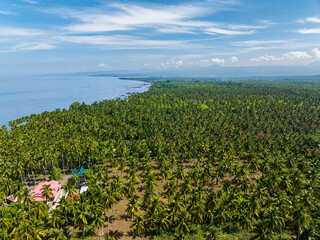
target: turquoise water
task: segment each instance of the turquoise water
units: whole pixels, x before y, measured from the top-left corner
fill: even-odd
[[[41,113],[44,111],[52,111],[58,108],[62,109],[64,108],[68,109],[71,104],[76,101],[81,103],[84,102],[88,104],[106,99],[123,98],[135,92],[142,92],[149,89],[149,85],[143,82],[127,80],[120,80],[119,78],[111,77],[62,76],[38,76],[34,77],[12,77],[0,78],[0,126],[7,125],[10,120],[14,120],[24,116]]]

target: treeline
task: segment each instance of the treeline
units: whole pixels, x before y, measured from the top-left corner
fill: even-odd
[[[181,239],[194,232],[198,238],[218,239],[224,234],[253,239],[320,239],[320,205],[318,200],[320,196],[319,173],[320,115],[320,83],[316,81],[276,82],[255,81],[169,82],[161,81],[153,84],[150,91],[133,95],[124,100],[107,100],[89,105],[77,103],[72,104],[69,110],[61,109],[23,118],[10,122],[10,131],[4,125],[0,132],[0,191],[2,197],[18,193],[20,203],[0,209],[0,235],[13,239],[21,229],[27,228],[39,230],[39,239],[47,239],[53,234],[69,235],[71,226],[79,228],[84,237],[86,229],[95,226],[99,229],[110,220],[110,209],[121,200],[128,199],[127,213],[132,219],[133,234],[153,237],[163,234]],[[24,184],[35,182],[35,176],[46,175],[55,167],[67,172],[83,165],[91,169],[86,175],[90,190],[77,201],[69,203],[66,199],[56,211],[61,223],[55,225],[42,221],[34,225],[31,220],[44,207],[26,199]],[[51,222],[55,214],[45,215]],[[73,193],[72,186],[68,186],[69,192]],[[35,208],[36,213],[28,212]]]

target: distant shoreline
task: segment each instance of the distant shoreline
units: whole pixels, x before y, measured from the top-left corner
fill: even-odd
[[[78,77],[80,76],[54,76],[44,77],[44,76],[9,78],[5,83],[2,94],[0,94],[0,101],[4,107],[0,107],[0,127],[4,125],[9,127],[9,122],[34,114],[40,114],[47,111],[50,112],[56,109],[68,109],[73,102],[84,102],[89,105],[95,102],[120,98],[122,100],[133,94],[150,90],[151,83],[136,81],[133,79],[123,79],[129,82],[124,84],[119,77],[109,77],[101,76],[100,79],[109,78],[119,79],[114,83],[103,80],[97,80],[91,81],[92,78],[88,76]],[[6,93],[10,93],[9,98]],[[19,86],[18,90],[15,86]]]
[[[144,92],[149,91],[151,87],[152,83],[147,82],[141,80],[143,82],[145,82],[142,86],[133,87],[133,89],[142,89],[146,86],[147,86],[147,90],[146,91],[142,91]],[[122,98],[120,99],[125,98],[134,94],[138,93],[140,92],[128,92],[126,93],[121,95],[120,98]],[[136,81],[140,81],[136,79],[127,78],[117,78],[120,80]]]

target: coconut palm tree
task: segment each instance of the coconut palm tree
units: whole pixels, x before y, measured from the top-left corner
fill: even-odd
[[[71,197],[72,196],[76,194],[77,194],[77,190],[76,189],[70,181],[67,181],[67,182],[62,188],[64,191],[66,195],[67,196]]]
[[[307,209],[303,206],[299,206],[294,212],[293,216],[294,220],[294,223],[297,224],[298,227],[297,240],[301,239],[300,238],[301,232],[301,228],[306,227],[310,224],[311,218],[310,214]]]
[[[48,240],[67,240],[67,238],[64,234],[63,231],[56,229],[54,229],[50,232]]]
[[[41,226],[37,226],[32,223],[31,221],[27,220],[23,220],[23,221],[19,223],[19,225],[15,228],[14,228],[12,232],[12,237],[13,235],[14,239],[28,240],[42,240],[42,238],[45,234]]]
[[[202,208],[201,203],[199,203],[195,205],[190,209],[191,213],[191,222],[198,225],[198,230],[199,240],[200,240],[200,225],[203,221],[203,217],[205,213],[203,207]]]
[[[132,223],[131,227],[133,230],[134,234],[136,234],[138,236],[139,240],[140,240],[140,236],[141,234],[145,229],[145,227],[143,219],[141,215],[137,215],[133,220],[132,218],[133,225]]]
[[[63,224],[62,216],[61,215],[61,211],[59,209],[55,209],[50,212],[49,225],[53,228],[58,228],[59,231],[62,226]]]
[[[114,196],[114,193],[109,189],[105,189],[103,193],[102,200],[103,201],[102,204],[103,205],[105,210],[108,210],[108,216],[107,233],[109,236],[109,231],[110,215],[110,210],[116,202],[116,200]]]
[[[101,239],[102,235],[102,230],[105,225],[105,216],[103,214],[102,207],[98,207],[100,206],[96,207],[95,206],[95,210],[93,214],[93,220],[94,218],[92,225],[93,223],[93,226],[99,230],[99,239]]]
[[[182,235],[183,236],[185,236],[190,230],[188,224],[189,218],[189,214],[186,212],[182,212],[180,213],[179,213],[177,217],[178,221],[178,225],[176,227],[176,232]]]
[[[50,199],[54,196],[53,191],[55,189],[50,188],[50,185],[43,185],[41,188],[42,194],[41,192],[42,200],[43,198],[46,202],[50,200],[52,200]]]
[[[86,226],[88,225],[89,219],[91,217],[91,213],[88,205],[84,202],[77,204],[75,211],[74,209],[73,214],[74,212],[73,222],[80,228],[78,229],[82,229],[82,238],[84,238],[84,231]]]
[[[130,198],[128,203],[127,206],[126,211],[129,216],[133,219],[133,217],[137,215],[140,208],[138,202],[136,195],[135,197]]]

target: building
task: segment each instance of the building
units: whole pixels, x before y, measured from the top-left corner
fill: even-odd
[[[73,170],[72,174],[78,176],[79,177],[83,177],[84,175],[84,171],[85,173],[86,169],[82,167],[79,169]]]
[[[33,196],[35,201],[47,201],[47,199],[43,199],[42,197],[42,193],[44,191],[40,189],[45,185],[50,185],[50,188],[53,189],[52,194],[53,192],[53,196],[51,200],[55,199],[59,190],[60,190],[61,186],[58,181],[57,181],[51,180],[53,181],[41,182],[40,182],[35,188],[28,193],[32,196]]]

